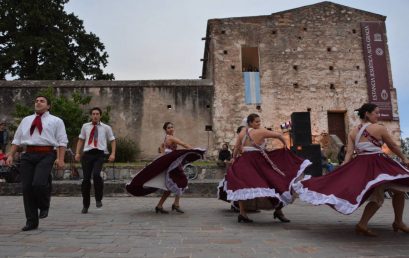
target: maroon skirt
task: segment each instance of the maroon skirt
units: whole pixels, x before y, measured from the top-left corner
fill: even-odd
[[[261,153],[257,151],[244,152],[243,155],[236,159],[234,163],[229,167],[224,182],[219,183],[219,199],[225,190],[228,201],[236,201],[251,200],[259,198],[269,198],[272,203],[286,205],[293,201],[293,195],[291,191],[291,185],[298,179],[302,177],[304,170],[312,163],[308,160],[303,160],[288,149],[284,148],[266,152],[271,161],[284,173],[284,176],[278,173],[272,167]]]
[[[157,191],[160,188],[148,187],[144,186],[145,183],[165,172],[165,178],[166,189],[178,195],[182,194],[187,187],[188,181],[186,176],[182,168],[184,164],[186,164],[202,158],[205,150],[201,149],[182,149],[180,150],[176,150],[159,157],[149,164],[136,175],[134,177],[131,182],[126,185],[126,190],[131,194],[135,196],[143,196]]]
[[[330,206],[339,212],[345,214],[350,214],[356,210],[371,194],[375,188],[383,184],[392,183],[398,186],[409,187],[409,171],[408,169],[384,154],[370,154],[366,155],[359,155],[349,162],[330,173],[320,177],[308,178],[293,184],[293,188],[298,194],[300,199],[306,202],[316,205],[320,205],[325,204]]]

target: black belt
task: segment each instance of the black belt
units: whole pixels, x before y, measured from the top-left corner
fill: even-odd
[[[84,153],[89,154],[104,154],[104,151],[97,149],[94,148],[94,149],[89,150],[84,152]]]

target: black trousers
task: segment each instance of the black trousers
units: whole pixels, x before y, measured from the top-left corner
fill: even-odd
[[[0,143],[0,148],[4,154],[5,152],[6,154],[6,148],[7,144]]]
[[[103,164],[105,159],[105,155],[103,151],[98,150],[94,149],[86,152],[84,152],[82,159],[83,179],[81,187],[83,200],[83,206],[87,208],[90,206],[90,200],[91,178],[92,175],[94,185],[95,197],[96,201],[101,201],[103,197],[103,190],[104,184],[103,179],[101,176],[101,172]]]
[[[38,210],[49,209],[51,196],[51,173],[56,157],[56,152],[51,152],[49,153],[26,153],[22,154],[20,168],[24,206],[27,223],[34,225],[38,225],[39,221],[38,214]]]

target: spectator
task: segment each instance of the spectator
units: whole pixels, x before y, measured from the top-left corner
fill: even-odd
[[[345,145],[342,145],[337,156],[339,164],[340,166],[344,161],[346,152],[345,147]]]
[[[228,148],[228,146],[225,142],[222,146],[222,148],[219,153],[218,158],[218,162],[217,162],[219,166],[226,166],[226,163],[230,162],[231,157],[231,153]]]
[[[6,128],[6,123],[3,121],[1,121],[0,124],[0,148],[4,154],[5,152],[6,154],[6,149],[8,138],[8,132]]]
[[[325,170],[324,174],[326,174],[333,171],[334,167],[331,162],[325,155],[322,148],[321,149],[321,160],[322,168],[325,169]]]

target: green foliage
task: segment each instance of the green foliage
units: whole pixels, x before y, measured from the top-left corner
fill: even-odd
[[[127,138],[123,138],[119,137],[120,138],[116,138],[116,157],[115,162],[135,162],[139,153],[139,150],[135,142]],[[111,153],[111,148],[109,145],[109,150]]]
[[[107,124],[108,124],[110,120],[110,116],[111,106],[107,106],[105,111],[104,109],[102,112],[101,121]]]
[[[76,147],[76,139],[80,132],[83,123],[89,122],[89,110],[84,109],[84,106],[89,104],[91,100],[92,96],[82,96],[80,92],[74,91],[69,97],[61,96],[56,96],[53,88],[49,87],[40,91],[37,95],[42,95],[50,99],[51,103],[51,108],[50,113],[61,118],[64,122],[66,129],[67,134],[69,141],[69,146]],[[29,107],[20,104],[16,104],[16,111],[14,115],[19,123],[24,116],[26,116],[34,113],[33,108]],[[103,110],[103,122],[109,122],[110,119],[109,112],[111,108],[108,106],[104,112]]]
[[[409,153],[409,137],[408,137],[404,139],[402,138],[400,139],[401,143],[401,149],[403,153],[403,154],[408,155]]]
[[[97,80],[114,80],[114,74],[104,74],[100,66],[106,67],[108,55],[103,44],[95,34],[86,32],[83,25],[83,21],[72,13],[68,14],[64,10],[64,5],[70,0],[0,0],[0,79],[4,79],[8,76],[24,80],[82,80],[86,79]]]
[[[15,119],[14,122],[16,123],[11,123],[9,126],[9,130],[13,132],[17,129],[17,127],[20,123],[22,119],[26,116],[33,114],[33,108],[31,107],[26,106],[19,103],[16,103],[15,109],[16,107],[16,109],[13,115]]]

